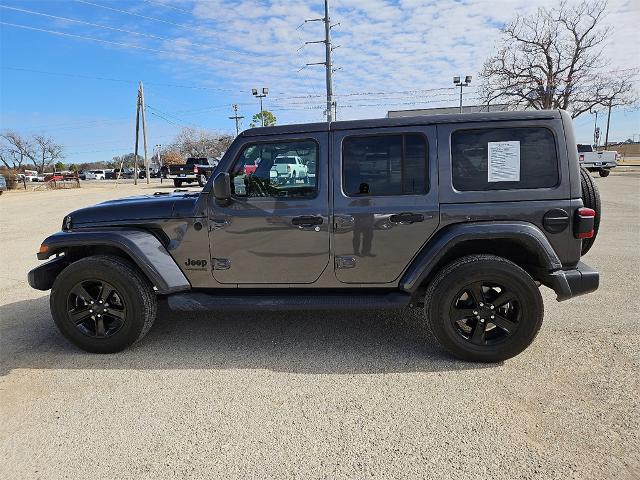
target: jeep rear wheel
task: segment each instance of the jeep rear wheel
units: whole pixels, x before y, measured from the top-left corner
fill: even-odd
[[[123,350],[144,337],[154,322],[156,313],[156,298],[152,287],[148,281],[129,261],[116,256],[100,255],[81,259],[71,264],[58,275],[51,290],[50,303],[53,319],[61,333],[71,342],[85,351],[96,353],[113,353]]]
[[[491,255],[473,255],[460,258],[442,269],[428,287],[425,298],[425,313],[429,327],[442,346],[455,356],[463,360],[485,362],[503,361],[520,353],[531,344],[541,327],[543,316],[543,303],[538,287],[529,274],[517,265],[503,258]]]
[[[599,173],[600,177],[605,177],[609,176],[610,172],[610,170],[602,169],[598,171],[600,172]]]
[[[599,192],[594,180],[589,171],[582,167],[580,167],[581,181],[581,186],[582,198],[584,207],[592,209],[597,213],[594,220],[594,235],[590,238],[586,238],[582,240],[581,255],[585,255],[590,250],[594,243],[598,232],[602,212]]]
[[[173,181],[175,189],[176,188],[180,188],[182,185],[182,180],[174,179]]]

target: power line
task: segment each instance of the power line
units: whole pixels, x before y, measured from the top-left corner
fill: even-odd
[[[124,33],[141,36],[154,39],[176,43],[182,41],[179,39],[165,37],[139,32],[119,28],[115,27],[88,22],[81,20],[58,16],[45,13],[28,10],[4,5],[0,5],[0,8],[2,8],[29,14],[47,17],[65,21],[77,23],[90,26]],[[242,55],[252,55],[248,53],[222,47],[202,44],[194,42],[189,42],[189,46],[197,46],[220,51],[234,53]]]
[[[18,67],[1,65],[0,69],[7,70],[23,71],[27,72],[68,77],[72,78],[91,79],[96,80],[117,82],[137,84],[139,80],[117,78],[85,75],[83,74],[72,74],[64,72],[56,72]],[[175,88],[181,88],[218,91],[237,93],[244,93],[244,90],[236,90],[213,87],[209,87],[193,85],[159,83],[155,82],[145,82],[146,84],[160,86]]]
[[[206,57],[203,55],[193,55],[180,52],[156,49],[141,46],[133,44],[112,41],[85,36],[50,30],[6,22],[0,22],[0,25],[4,25],[19,28],[47,33],[60,36],[63,36],[92,41],[135,49],[185,57],[194,58],[202,61]],[[227,60],[215,59],[220,62],[235,64],[235,63]]]
[[[188,10],[177,7],[174,6],[163,2],[151,0],[141,0],[146,3],[158,5],[167,8],[177,11],[178,11],[191,15],[193,14],[193,12]]]
[[[199,30],[204,31],[210,35],[211,31],[212,30],[192,25],[181,24],[158,18],[144,15],[103,5],[94,3],[84,0],[74,0],[75,2],[84,4],[128,15],[134,16],[148,20],[154,21],[190,30],[196,29]]]

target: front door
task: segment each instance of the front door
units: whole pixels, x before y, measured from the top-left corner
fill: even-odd
[[[396,281],[437,228],[439,219],[436,137],[434,126],[412,126],[412,127],[338,131],[334,131],[332,158],[334,172],[333,195],[334,199],[335,227],[334,235],[335,273],[338,280],[345,283],[391,283]]]
[[[328,174],[328,132],[322,132],[295,136],[269,137],[268,141],[248,139],[238,150],[225,169],[231,176],[232,200],[224,206],[211,197],[209,218],[210,230],[210,246],[214,277],[218,282],[234,284],[309,284],[317,280],[328,264],[330,256]]]

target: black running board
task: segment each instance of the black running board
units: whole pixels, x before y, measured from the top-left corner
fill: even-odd
[[[233,294],[194,292],[181,292],[167,296],[168,307],[174,311],[246,311],[250,310],[271,311],[346,309],[396,309],[409,306],[411,299],[409,294],[401,292],[369,293],[333,293],[327,294],[308,292],[302,293],[274,294],[256,294],[249,291],[242,293],[236,290]]]

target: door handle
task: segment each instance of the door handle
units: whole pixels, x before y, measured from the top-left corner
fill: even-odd
[[[301,227],[309,227],[317,225],[321,225],[323,222],[323,218],[318,216],[300,216],[292,218],[292,224]]]
[[[390,220],[392,223],[411,224],[424,221],[424,214],[416,214],[409,212],[404,212],[406,213],[394,214],[390,216]]]

